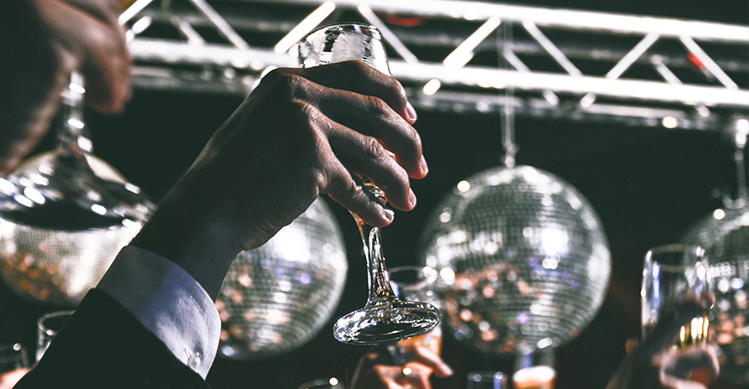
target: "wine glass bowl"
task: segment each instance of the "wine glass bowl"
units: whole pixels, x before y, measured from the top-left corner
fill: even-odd
[[[396,341],[426,333],[438,325],[441,320],[441,314],[438,309],[427,303],[412,301],[402,301],[395,296],[388,279],[381,248],[379,229],[363,222],[357,215],[352,213],[359,228],[367,262],[369,294],[367,302],[364,307],[339,318],[334,327],[334,338],[344,343],[357,344],[376,344]],[[309,34],[298,43],[298,57],[300,66],[304,68],[350,60],[358,60],[386,74],[390,74],[387,57],[379,30],[374,26],[352,23],[324,27]],[[384,206],[386,201],[383,190],[374,185],[367,177],[358,176],[363,187]]]
[[[116,169],[91,153],[91,143],[86,135],[82,112],[83,91],[81,78],[72,75],[70,87],[63,96],[64,119],[58,130],[60,142],[57,148],[31,158],[24,162],[5,179],[0,179],[0,255],[3,280],[13,292],[24,298],[51,305],[64,306],[76,306],[90,288],[96,285],[121,248],[135,236],[156,206],[144,196],[138,187],[128,182]]]

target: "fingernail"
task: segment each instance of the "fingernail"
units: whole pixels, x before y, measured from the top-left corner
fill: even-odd
[[[416,112],[414,108],[411,104],[410,102],[407,102],[406,108],[406,112],[409,119],[413,122],[415,122],[417,118],[417,116]]]
[[[409,203],[412,207],[416,205],[416,198],[415,193],[411,190],[409,190],[409,200],[408,198]]]
[[[383,212],[385,217],[388,222],[389,223],[393,221],[394,219],[395,214],[393,210],[385,208],[383,208]]]
[[[442,367],[443,373],[444,373],[446,377],[452,376],[453,375],[453,371],[447,364],[443,364]]]
[[[427,175],[429,171],[429,169],[426,161],[424,156],[422,154],[420,162],[420,168],[423,175]]]

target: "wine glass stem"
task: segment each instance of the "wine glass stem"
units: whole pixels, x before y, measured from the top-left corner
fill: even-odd
[[[90,137],[84,119],[84,82],[81,74],[73,71],[70,76],[70,81],[67,89],[63,92],[62,101],[63,116],[62,118],[63,122],[59,129],[58,137],[61,142],[61,147],[74,148],[79,148],[88,152],[92,152]]]
[[[367,261],[368,281],[368,291],[369,289],[368,303],[374,300],[393,297],[394,293],[390,285],[386,270],[381,248],[381,240],[379,228],[370,226],[357,217],[355,217],[360,230],[365,256]]]

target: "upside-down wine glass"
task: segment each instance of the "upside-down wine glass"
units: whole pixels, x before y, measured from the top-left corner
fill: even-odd
[[[89,289],[95,286],[114,259],[121,247],[125,246],[140,229],[155,208],[154,204],[143,195],[137,186],[129,182],[112,166],[92,153],[92,145],[84,118],[84,79],[78,72],[72,72],[68,87],[62,93],[60,122],[52,125],[60,141],[54,149],[32,157],[23,162],[5,178],[0,178],[0,277],[18,296],[48,305],[69,307],[77,305]]]
[[[352,213],[360,230],[367,262],[369,295],[365,306],[340,318],[334,326],[334,337],[340,342],[352,344],[378,344],[396,341],[426,333],[440,323],[441,315],[438,309],[427,303],[401,300],[396,297],[390,285],[382,254],[379,228],[367,225],[358,215]],[[389,75],[389,66],[384,47],[380,38],[380,32],[373,26],[352,23],[328,26],[311,33],[298,43],[300,67],[308,67],[350,60],[359,60]],[[360,176],[363,186],[384,205],[386,201],[384,192],[370,181],[367,177]]]

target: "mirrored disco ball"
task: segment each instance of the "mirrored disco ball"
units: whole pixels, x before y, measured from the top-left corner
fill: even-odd
[[[289,225],[282,229],[264,245],[255,249],[241,252],[230,267],[216,303],[222,322],[221,340],[218,353],[228,358],[245,360],[266,358],[290,351],[302,346],[313,338],[329,320],[340,300],[346,281],[348,266],[343,238],[335,218],[323,199],[318,198],[307,211]]]
[[[141,194],[138,187],[125,181],[124,177],[106,162],[88,153],[66,153],[56,149],[27,160],[5,179],[0,179],[0,275],[7,286],[16,294],[26,299],[47,305],[71,307],[78,304],[89,289],[96,285],[121,249],[135,236],[155,208],[154,204]]]
[[[717,299],[710,316],[710,338],[719,345],[722,352],[720,379],[749,385],[749,207],[740,209],[718,209],[711,215],[699,221],[691,227],[682,239],[684,243],[703,246],[710,264],[711,288]]]
[[[540,349],[562,345],[580,333],[597,313],[604,299],[610,275],[611,263],[607,240],[598,216],[585,198],[574,188],[554,175],[529,166],[519,166],[512,168],[494,168],[477,174],[459,183],[435,210],[421,239],[421,257],[426,265],[438,270],[442,286],[441,293],[444,300],[443,314],[455,338],[485,353],[502,354],[516,354],[521,344],[534,346]]]

